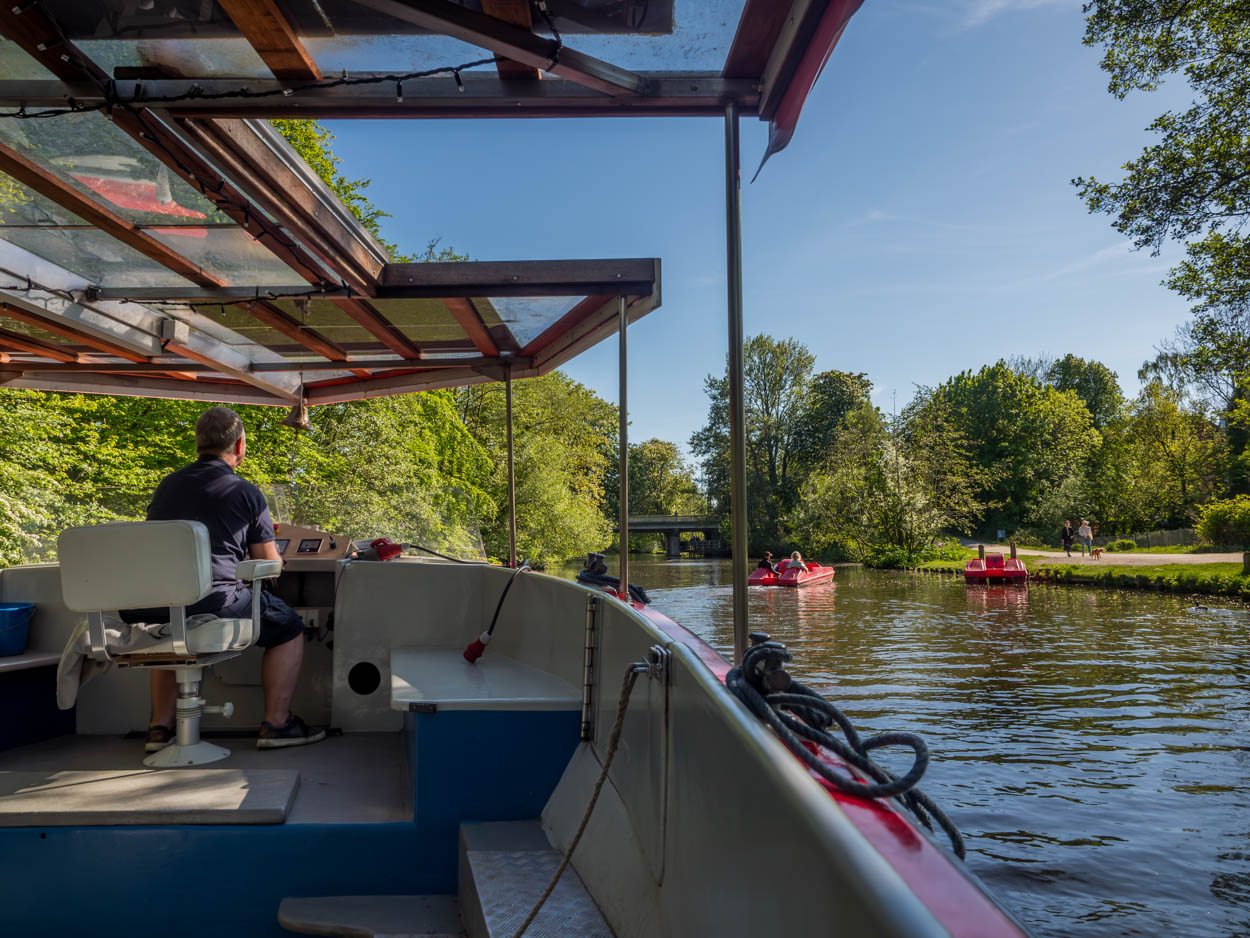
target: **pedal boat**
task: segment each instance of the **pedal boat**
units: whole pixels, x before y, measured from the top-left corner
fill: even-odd
[[[1001,553],[994,552],[968,561],[965,566],[965,582],[975,584],[999,584],[1022,585],[1026,583],[1028,574],[1024,563],[1016,557],[1006,557]]]
[[[776,586],[795,587],[806,586],[833,580],[835,573],[835,567],[808,562],[806,572],[797,566],[791,567],[789,559],[777,563],[779,573],[775,574],[761,567],[754,568],[747,580],[750,586]]]

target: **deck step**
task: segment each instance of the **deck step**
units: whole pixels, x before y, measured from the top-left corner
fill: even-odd
[[[463,922],[468,938],[511,938],[547,886],[561,859],[561,854],[550,846],[538,820],[515,822],[488,822],[461,825],[460,847],[460,899]],[[565,870],[559,883],[527,931],[526,938],[553,938],[557,936],[577,936],[581,938],[613,938],[613,933],[573,867]]]
[[[283,899],[278,914],[279,925],[294,933],[355,938],[463,938],[457,899],[448,895],[398,895],[394,896],[341,896]]]

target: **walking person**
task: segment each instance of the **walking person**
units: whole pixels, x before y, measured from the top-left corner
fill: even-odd
[[[1081,524],[1077,532],[1081,542],[1081,554],[1085,557],[1087,550],[1092,552],[1092,530],[1087,520],[1082,520]]]
[[[1070,520],[1065,520],[1061,532],[1061,540],[1063,548],[1066,552],[1068,557],[1071,557],[1071,551],[1075,537],[1075,534]]]

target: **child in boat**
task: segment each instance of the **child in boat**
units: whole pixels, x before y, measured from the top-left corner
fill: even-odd
[[[788,569],[798,568],[803,572],[809,572],[809,569],[804,562],[800,552],[796,550],[792,553]]]
[[[774,575],[778,573],[777,567],[772,560],[772,555],[770,551],[765,551],[763,556],[758,565],[758,568],[768,570]]]

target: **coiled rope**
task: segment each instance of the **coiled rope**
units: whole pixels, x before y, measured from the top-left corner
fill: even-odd
[[[942,810],[916,786],[929,764],[929,752],[921,736],[908,732],[888,732],[862,738],[846,716],[831,702],[791,677],[781,666],[794,658],[785,646],[758,633],[752,635],[753,646],[746,650],[741,665],[727,672],[726,686],[761,720],[771,727],[784,744],[800,760],[841,792],[864,798],[897,797],[930,832],[936,823],[948,836],[955,854],[962,860],[966,852],[962,835]],[[890,746],[910,747],[916,755],[911,768],[899,778],[871,760],[870,751]],[[865,783],[834,770],[805,745],[804,740],[831,751],[875,781]],[[827,731],[835,722],[845,738],[845,742]]]
[[[512,938],[521,938],[553,891],[568,865],[586,829],[609,772],[610,766],[618,748],[624,720],[633,688],[640,673],[646,672],[649,668],[646,662],[639,661],[627,664],[622,683],[615,720],[609,735],[600,773],[596,781],[584,815],[558,867],[548,885],[533,907],[525,920],[513,934]]]

